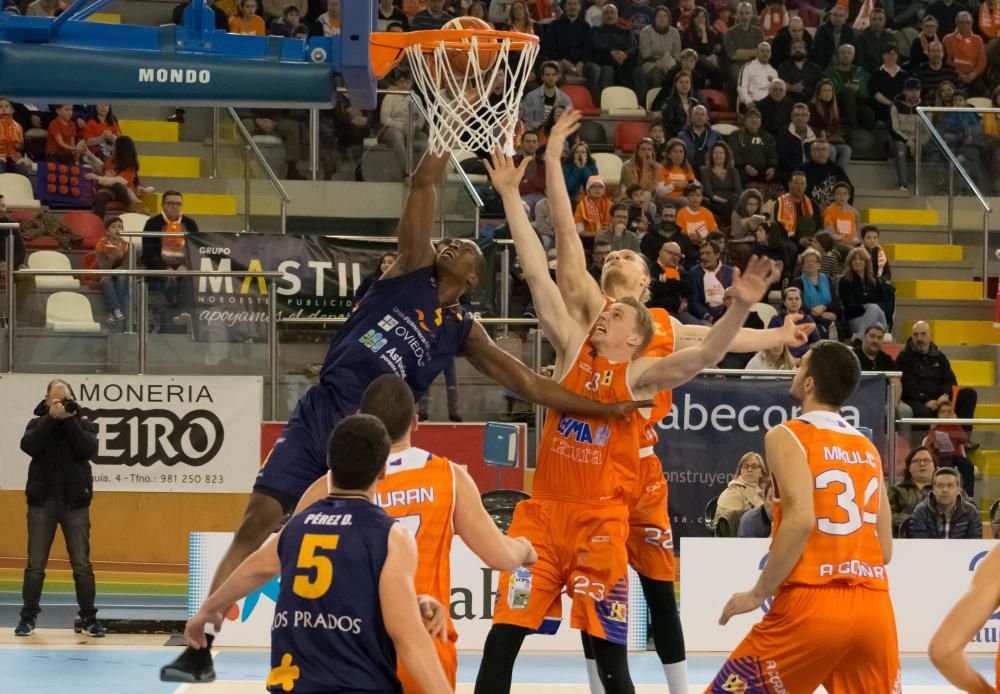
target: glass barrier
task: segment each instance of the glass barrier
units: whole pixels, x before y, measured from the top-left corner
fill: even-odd
[[[989,190],[989,178],[983,179],[990,171],[990,149],[978,124],[980,116],[969,108],[966,112],[929,114],[931,122],[941,139],[933,137],[929,126],[921,119],[917,119],[917,131],[920,144],[919,163],[916,168],[915,190],[922,196],[975,196],[971,183],[978,186],[980,190]],[[911,167],[917,153],[915,145],[892,141],[893,156],[901,159],[901,151],[906,147],[907,168]],[[953,164],[952,157],[966,174],[962,175]]]

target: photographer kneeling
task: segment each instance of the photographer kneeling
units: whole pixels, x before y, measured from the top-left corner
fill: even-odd
[[[82,416],[69,384],[57,378],[49,383],[45,399],[34,410],[36,417],[29,422],[21,441],[21,449],[31,457],[26,486],[28,534],[28,555],[22,590],[23,605],[15,632],[16,636],[29,636],[35,629],[46,566],[57,525],[61,526],[73,572],[80,620],[74,629],[95,637],[104,637],[105,630],[96,617],[95,598],[96,593],[95,578],[90,559],[90,532],[89,509],[93,493],[93,480],[89,460],[97,450],[96,425]]]

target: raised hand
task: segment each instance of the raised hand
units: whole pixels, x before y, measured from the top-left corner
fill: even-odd
[[[735,280],[730,290],[733,300],[747,304],[752,304],[760,301],[767,293],[770,287],[777,279],[780,271],[775,268],[773,262],[765,257],[754,256],[748,263],[744,271],[739,278]]]
[[[581,122],[582,116],[581,112],[572,108],[568,108],[561,115],[552,127],[548,136],[546,147],[546,153],[552,153],[557,157],[561,156],[566,140],[579,129]]]
[[[490,160],[484,160],[484,165],[488,172],[494,187],[498,193],[517,191],[526,169],[531,160],[526,156],[519,166],[514,165],[512,157],[504,153],[501,148],[496,147],[491,156]]]
[[[797,347],[805,344],[808,340],[810,334],[814,331],[817,326],[813,322],[801,324],[796,324],[794,319],[791,315],[787,315],[782,326],[783,342],[787,347]]]

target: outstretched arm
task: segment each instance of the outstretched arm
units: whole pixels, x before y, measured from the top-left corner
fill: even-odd
[[[729,352],[756,352],[782,345],[797,347],[805,344],[816,327],[815,323],[811,323],[796,325],[793,318],[787,316],[785,322],[781,328],[764,329],[740,328],[729,346]],[[696,346],[704,342],[710,331],[710,327],[697,325],[685,325],[676,320],[672,320],[678,347],[687,347]]]
[[[478,489],[469,474],[462,467],[452,464],[456,495],[454,514],[454,523],[455,531],[472,551],[490,567],[494,569],[511,571],[519,566],[529,566],[537,562],[537,556],[530,542],[525,537],[508,537],[499,530],[483,506]]]
[[[581,113],[572,109],[567,109],[551,129],[546,147],[546,191],[554,227],[559,267],[557,274],[558,287],[574,320],[585,329],[589,328],[604,306],[604,297],[600,287],[587,271],[586,255],[576,227],[572,205],[563,175],[560,156],[567,138],[580,128]]]
[[[428,152],[423,157],[414,173],[401,217],[397,227],[398,247],[398,258],[383,277],[389,278],[405,274],[434,263],[435,254],[431,239],[437,198],[435,187],[440,180],[449,160],[449,155],[434,155]]]
[[[519,166],[515,167],[511,158],[498,149],[494,153],[491,162],[485,162],[494,187],[501,196],[509,227],[524,277],[529,286],[542,330],[560,355],[576,346],[574,340],[583,338],[582,331],[571,318],[562,296],[550,275],[545,251],[536,233],[530,224],[519,194],[519,185],[530,159],[525,158]]]

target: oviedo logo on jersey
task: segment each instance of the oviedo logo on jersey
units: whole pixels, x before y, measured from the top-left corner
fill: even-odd
[[[379,353],[381,360],[387,363],[394,373],[402,377],[406,378],[406,365],[415,363],[416,367],[424,367],[430,362],[431,344],[424,332],[431,332],[424,321],[424,315],[422,311],[417,310],[417,322],[397,307],[394,307],[391,314],[387,314],[378,322],[377,327],[366,331],[357,341],[375,353]],[[436,326],[441,324],[440,309],[436,318],[433,322]]]
[[[991,615],[985,626],[975,635],[971,641],[973,643],[1000,643],[1000,627],[991,623],[1000,620],[1000,610]],[[974,572],[979,564],[987,555],[987,551],[980,551],[973,556],[969,563],[968,568],[970,574]]]

